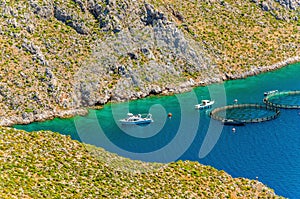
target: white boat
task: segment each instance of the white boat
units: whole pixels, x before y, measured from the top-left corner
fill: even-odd
[[[131,114],[133,113],[128,113],[126,118],[120,120],[118,121],[122,124],[148,124],[152,122],[153,122],[152,115],[150,113],[145,116],[147,117],[142,117],[142,115],[141,114],[135,115]]]
[[[199,104],[195,105],[195,108],[198,109],[202,109],[211,108],[215,101],[213,100],[203,100],[202,99],[201,104]]]
[[[279,91],[277,90],[270,90],[272,91],[268,91],[264,92],[264,96],[265,96],[276,93],[277,92]]]

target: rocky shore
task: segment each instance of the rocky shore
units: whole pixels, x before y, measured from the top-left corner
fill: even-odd
[[[255,198],[259,196],[269,198],[277,198],[274,192],[257,181],[242,179],[235,179],[221,171],[195,163],[185,162],[174,163],[152,173],[133,174],[107,168],[107,160],[116,159],[119,167],[122,157],[113,157],[97,148],[93,150],[102,157],[108,156],[105,160],[98,162],[86,152],[87,146],[62,135],[49,132],[28,133],[11,128],[1,127],[47,120],[57,117],[64,118],[88,114],[88,108],[94,108],[110,102],[118,102],[142,98],[152,95],[170,95],[188,91],[197,86],[201,86],[233,79],[244,78],[280,68],[292,63],[300,62],[299,0],[238,1],[206,0],[202,1],[120,0],[66,0],[46,1],[30,0],[28,1],[5,1],[0,3],[0,57],[0,134],[4,155],[0,157],[3,174],[1,179],[2,185],[0,196],[11,198],[61,196],[70,198],[75,197],[99,197],[99,193],[104,197],[139,197],[143,195],[159,198],[189,197],[214,198]],[[124,159],[124,164],[131,168],[136,164]],[[27,185],[33,185],[37,190],[35,194]],[[87,175],[86,171],[91,171],[95,176]],[[224,183],[229,185],[225,190]],[[142,162],[138,166],[147,164]],[[149,181],[158,182],[154,184]]]
[[[255,67],[250,70],[240,74],[231,75],[225,74],[224,80],[229,80],[245,78],[251,76],[258,75],[258,74],[266,72],[271,71],[287,66],[287,65],[295,63],[300,62],[300,57],[298,56],[294,56],[296,57],[289,58],[285,60],[275,64],[271,65],[272,66],[267,66]]]
[[[90,0],[86,2],[80,0],[45,2],[31,0],[23,3],[17,1],[0,3],[1,13],[0,47],[5,50],[1,53],[0,72],[0,126],[8,126],[46,120],[56,117],[71,117],[78,114],[86,114],[88,108],[101,106],[109,102],[119,102],[138,99],[153,95],[170,95],[188,91],[195,87],[233,79],[243,78],[279,68],[299,61],[300,35],[297,26],[299,22],[299,3],[295,1],[238,1],[234,3],[207,0],[198,2],[176,0],[168,3],[159,0],[139,1],[100,1]]]
[[[78,115],[86,115],[88,112],[88,110],[84,108],[82,108],[80,109],[63,110],[45,111],[45,112],[41,114],[25,113],[21,116],[17,116],[3,117],[0,118],[0,126],[12,126],[16,124],[28,124],[34,122],[39,122],[56,118],[69,118]]]
[[[270,66],[256,67],[250,70],[243,73],[232,75],[224,74],[222,78],[216,79],[205,79],[200,81],[196,81],[192,79],[176,87],[163,88],[157,87],[146,93],[127,90],[132,93],[129,95],[132,96],[129,100],[134,100],[146,97],[150,95],[170,95],[180,93],[187,92],[195,87],[200,86],[205,86],[214,83],[219,83],[222,81],[238,79],[245,78],[251,76],[257,75],[261,73],[275,70],[294,63],[300,62],[300,57],[296,56]],[[0,126],[12,126],[16,124],[30,124],[28,123],[43,121],[53,119],[56,117],[61,118],[68,118],[73,117],[77,115],[85,115],[89,112],[87,108],[81,108],[79,109],[62,110],[46,111],[40,114],[29,113],[25,113],[21,116],[0,117]],[[113,102],[120,102],[124,101],[124,98],[118,99],[114,98]],[[108,99],[102,103],[104,104],[108,102]],[[95,108],[94,106],[89,108]]]

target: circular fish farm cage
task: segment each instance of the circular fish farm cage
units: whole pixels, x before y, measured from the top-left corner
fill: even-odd
[[[221,121],[221,122],[228,121],[236,122],[236,124],[241,123],[254,123],[267,121],[272,120],[278,117],[280,113],[280,110],[275,107],[268,106],[261,104],[238,104],[234,105],[230,105],[222,107],[217,108],[211,111],[210,114],[211,118]]]
[[[267,106],[273,106],[271,107],[290,109],[300,109],[300,91],[286,91],[282,92],[277,92],[266,96],[263,101]]]

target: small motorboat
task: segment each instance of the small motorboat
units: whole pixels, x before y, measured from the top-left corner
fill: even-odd
[[[203,100],[202,99],[201,104],[199,104],[195,105],[195,109],[202,109],[211,108],[215,101],[213,100]]]
[[[225,125],[240,126],[244,126],[245,124],[245,122],[237,120],[231,119],[226,119],[222,120],[222,123]]]
[[[153,122],[152,115],[150,113],[145,116],[147,117],[142,117],[142,115],[141,114],[133,115],[132,113],[128,113],[126,118],[120,120],[118,121],[122,124],[137,124],[135,125],[144,124],[148,124],[152,122]]]
[[[279,91],[277,90],[270,90],[272,91],[268,91],[264,92],[264,96],[265,96],[276,93],[277,92]]]

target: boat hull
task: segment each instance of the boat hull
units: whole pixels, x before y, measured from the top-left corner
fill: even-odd
[[[145,124],[149,124],[154,121],[150,120],[138,121],[128,121],[120,120],[120,122],[121,124],[130,125],[130,124],[135,125]]]
[[[211,108],[214,103],[214,101],[206,100],[202,100],[202,103],[201,104],[197,104],[195,105],[195,109],[200,109],[198,110],[207,109]]]
[[[204,109],[208,109],[212,107],[212,105],[204,106],[195,105],[195,109],[199,109],[200,110]]]
[[[133,113],[127,113],[128,117],[124,119],[119,120],[120,123],[122,124],[131,125],[129,124],[135,125],[139,125],[148,124],[152,122],[153,122],[152,117],[152,115],[150,113],[146,116],[148,117],[142,117],[142,115],[141,114],[135,115],[131,114]]]
[[[223,125],[238,126],[243,126],[246,124],[244,122],[235,120],[223,120],[222,123]]]

